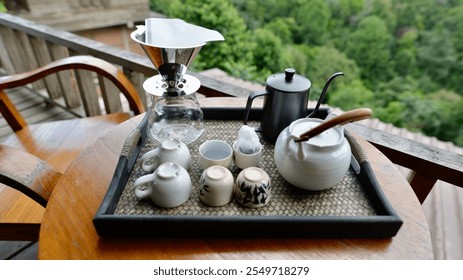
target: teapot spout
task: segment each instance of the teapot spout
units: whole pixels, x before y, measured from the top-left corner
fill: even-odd
[[[306,117],[309,118],[315,116],[318,111],[321,104],[325,98],[326,93],[331,83],[336,77],[340,76],[344,76],[346,75],[342,72],[337,72],[330,76],[325,84],[319,99],[314,110]]]
[[[298,145],[298,149],[296,155],[296,160],[300,162],[302,162],[306,159],[307,155],[302,142],[298,142],[297,145]]]

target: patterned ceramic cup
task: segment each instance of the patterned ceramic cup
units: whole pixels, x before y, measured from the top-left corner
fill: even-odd
[[[264,206],[268,204],[271,198],[271,182],[269,177],[267,173],[263,170],[257,167],[250,167],[241,171],[238,176],[235,182],[235,186],[234,190],[235,194],[235,198],[237,202],[246,207],[255,208]]]
[[[226,168],[222,166],[214,165],[215,166],[208,167],[202,174],[200,178],[200,200],[207,204],[211,206],[221,206],[229,203],[233,199],[233,195],[234,179],[232,173]]]

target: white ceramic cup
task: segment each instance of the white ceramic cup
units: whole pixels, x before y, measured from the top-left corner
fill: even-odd
[[[229,203],[233,199],[234,179],[232,173],[226,168],[222,166],[215,165],[209,167],[205,170],[203,172],[200,178],[200,200],[206,204],[213,206],[221,206]]]
[[[191,165],[191,156],[188,147],[181,141],[177,139],[164,139],[157,148],[147,152],[141,157],[142,165],[142,169],[147,172],[151,172],[155,170],[160,164],[167,162],[171,162],[176,163],[180,165],[187,170],[189,170]]]
[[[187,171],[181,166],[175,163],[168,162],[162,164],[151,174],[145,175],[134,181],[134,194],[140,199],[146,199],[150,198],[154,204],[164,208],[171,208],[176,207],[186,202],[192,194],[192,184],[191,179]],[[142,189],[143,185],[147,185],[146,189]]]
[[[270,202],[271,196],[271,183],[270,179],[268,175],[265,171],[260,168],[256,167],[250,167],[241,171],[237,177],[235,182],[235,186],[234,190],[235,194],[235,200],[242,205],[246,207],[255,208],[261,207],[266,205]]]
[[[208,140],[203,143],[199,146],[198,161],[199,164],[204,170],[211,166],[216,165],[222,166],[228,168],[229,168],[232,162],[233,158],[233,151],[230,145],[225,142],[221,140]]]
[[[236,140],[233,144],[234,160],[235,165],[240,169],[244,169],[250,167],[258,167],[260,166],[260,162],[262,155],[263,146],[261,144],[259,150],[255,153],[251,154],[247,154],[241,153],[238,149],[237,145],[237,141]]]

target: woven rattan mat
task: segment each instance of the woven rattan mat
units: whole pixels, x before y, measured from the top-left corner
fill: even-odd
[[[126,186],[116,208],[115,215],[177,215],[210,216],[345,216],[362,216],[375,215],[375,211],[363,189],[350,168],[343,180],[334,187],[327,190],[314,192],[301,190],[290,185],[279,175],[273,160],[273,146],[261,138],[261,143],[264,145],[261,166],[270,176],[272,185],[272,198],[269,204],[261,208],[253,209],[244,207],[233,201],[225,206],[213,207],[207,205],[199,200],[199,179],[203,170],[197,163],[198,159],[197,152],[200,144],[209,139],[217,139],[225,141],[231,145],[236,140],[242,121],[218,121],[206,120],[205,125],[205,131],[200,138],[188,146],[192,157],[192,165],[189,171],[193,186],[193,191],[189,200],[181,206],[170,209],[164,209],[156,206],[149,200],[140,201],[133,193],[133,182],[141,176],[146,174],[141,167],[139,158],[146,152],[156,147],[156,144],[147,138],[139,154]],[[231,170],[235,178],[241,170],[232,165]],[[247,125],[258,127],[258,122],[251,122]]]

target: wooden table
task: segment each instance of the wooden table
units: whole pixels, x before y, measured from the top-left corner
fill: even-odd
[[[128,135],[136,126],[143,116],[137,116],[111,130],[87,149],[82,154],[66,171],[53,192],[45,212],[40,233],[38,255],[40,259],[429,259],[433,258],[430,232],[421,206],[410,186],[390,161],[374,147],[362,139],[358,139],[365,150],[380,184],[387,197],[404,223],[395,237],[387,239],[239,239],[209,238],[205,239],[197,238],[100,238],[93,225],[92,220],[108,188],[124,142]],[[218,100],[201,100],[202,105],[218,104],[223,107],[227,102],[228,98]],[[237,105],[236,100],[230,100],[229,104]]]

